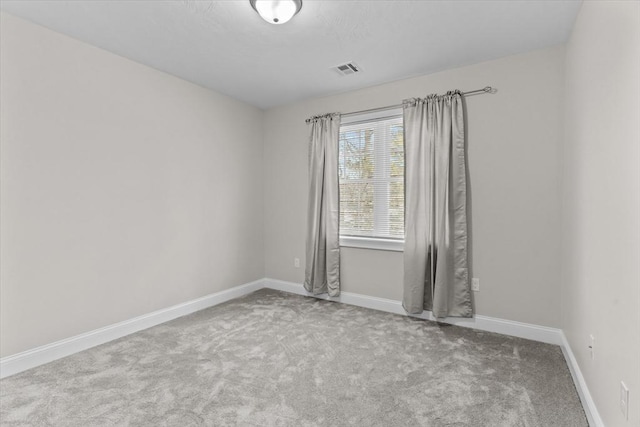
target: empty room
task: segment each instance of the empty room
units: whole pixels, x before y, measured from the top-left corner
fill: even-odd
[[[327,1],[323,0],[0,0],[0,426],[310,426],[640,427],[640,2],[632,0]]]

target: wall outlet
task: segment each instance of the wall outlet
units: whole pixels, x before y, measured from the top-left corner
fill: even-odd
[[[620,409],[623,415],[625,420],[628,420],[628,415],[629,395],[629,391],[624,382],[620,381]]]
[[[294,257],[294,267],[296,268],[300,268],[300,259],[296,257],[295,259]]]
[[[479,278],[472,278],[471,286],[471,290],[477,292],[481,291],[480,290],[480,282]]]
[[[595,339],[593,335],[589,335],[589,346],[588,344],[590,359],[593,360],[595,360],[594,359],[595,353],[594,355],[595,349]]]

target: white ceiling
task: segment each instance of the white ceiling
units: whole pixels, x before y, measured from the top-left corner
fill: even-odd
[[[478,1],[339,1],[304,0],[302,10],[286,25],[272,25],[262,20],[251,7],[248,0],[116,1],[2,0],[0,5],[4,11],[128,58],[263,108],[433,72],[563,43],[567,40],[581,3],[579,0]],[[364,70],[356,75],[341,76],[329,68],[352,60]]]

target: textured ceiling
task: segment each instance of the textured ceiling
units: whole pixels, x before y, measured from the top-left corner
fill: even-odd
[[[262,20],[251,7],[248,0],[118,1],[2,0],[0,6],[7,12],[83,41],[262,108],[364,87],[563,43],[567,40],[581,1],[510,1],[506,0],[488,1],[338,1],[304,0],[302,10],[286,25],[271,25]],[[330,68],[348,61],[355,61],[362,69],[361,73],[342,77]]]

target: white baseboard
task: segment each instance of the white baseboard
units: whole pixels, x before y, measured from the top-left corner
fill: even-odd
[[[400,301],[347,292],[342,292],[339,297],[329,297],[325,295],[313,295],[307,292],[301,284],[265,278],[144,315],[49,344],[0,359],[0,378],[4,378],[26,370],[122,337],[200,310],[217,305],[232,299],[237,298],[262,288],[267,288],[393,313],[403,315],[407,315]],[[477,315],[473,318],[454,318],[438,319],[438,321],[454,325],[519,337],[561,346],[589,422],[592,427],[600,427],[604,426],[570,346],[563,332],[559,329]],[[435,320],[430,311],[424,311],[421,315],[415,316],[427,320]]]
[[[561,332],[562,344],[561,343],[562,350],[571,374],[590,426],[593,427],[604,427],[604,424],[600,416],[594,401],[593,400],[579,366],[564,332]]]
[[[528,339],[551,344],[562,345],[562,331],[559,329],[495,318],[481,315],[477,315],[472,318],[457,318],[451,317],[443,319],[438,319],[439,322],[491,332]],[[265,287],[277,290],[339,302],[343,303],[403,315],[408,315],[402,306],[400,301],[347,292],[341,292],[340,297],[329,297],[325,295],[314,295],[306,291],[301,284],[266,278],[263,283]],[[421,314],[411,316],[433,321],[437,320],[430,311],[425,311]]]
[[[225,290],[124,321],[72,337],[6,357],[0,359],[0,378],[4,378],[26,370],[122,337],[174,319],[227,301],[247,294],[264,287],[264,280],[259,280]]]

